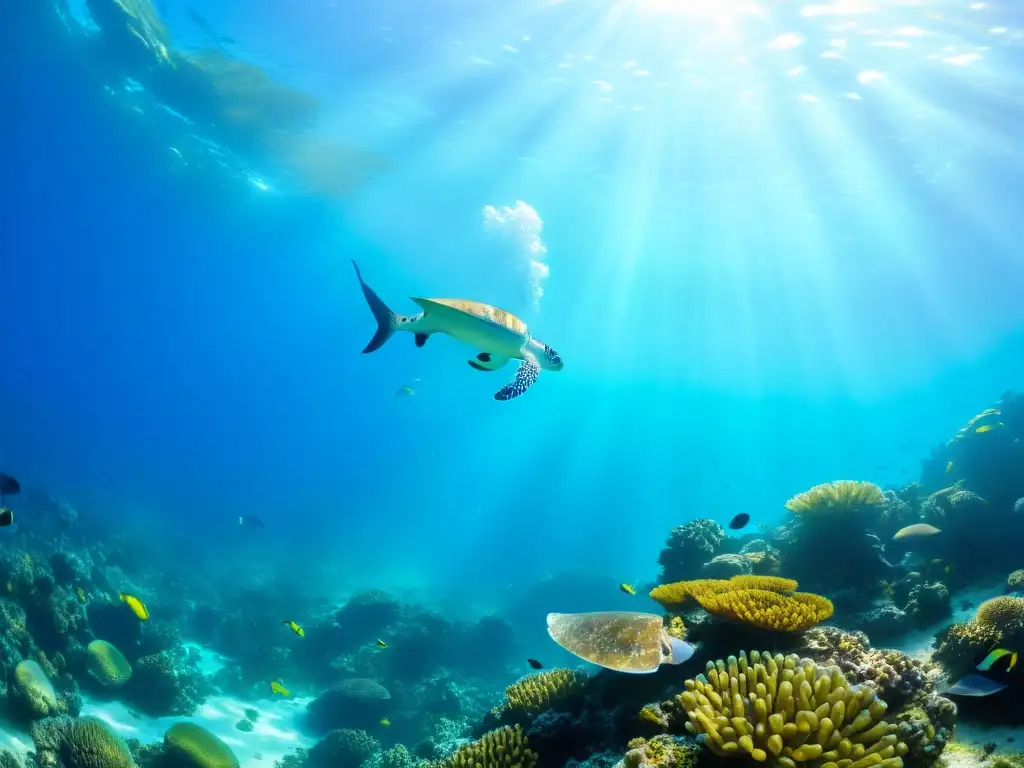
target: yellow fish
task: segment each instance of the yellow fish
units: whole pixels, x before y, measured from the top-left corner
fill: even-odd
[[[977,665],[977,670],[982,671],[989,671],[995,663],[1001,658],[1008,655],[1010,656],[1009,665],[1006,670],[1007,672],[1012,670],[1016,665],[1019,653],[1000,648],[996,648],[989,653],[982,662]]]
[[[631,595],[636,595],[635,587],[627,583],[623,583],[619,585],[620,590],[625,593]]]
[[[119,599],[127,605],[139,620],[145,621],[150,619],[150,615],[149,610],[143,602],[138,598],[127,593],[119,592]]]
[[[384,718],[379,721],[379,725],[386,727],[390,726],[390,721],[388,718]]]
[[[300,637],[304,637],[304,629],[294,621],[287,620],[282,622],[289,627],[294,633]]]
[[[951,473],[954,467],[954,463],[953,461],[949,461],[946,466],[945,471],[946,475],[947,474]]]
[[[996,424],[987,424],[979,427],[974,431],[977,433],[984,433],[992,430],[996,428],[1004,426],[1003,422],[999,422]]]
[[[388,647],[386,643],[386,642],[381,639],[377,639],[376,644],[381,648],[386,648]]]
[[[399,388],[396,392],[396,397],[414,395],[416,391],[411,387],[406,386]]]
[[[269,684],[273,693],[287,697],[290,696],[290,692],[282,685],[278,681],[273,681]]]

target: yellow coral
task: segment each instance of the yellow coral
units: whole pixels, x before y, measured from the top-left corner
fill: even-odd
[[[506,727],[485,734],[481,739],[461,747],[449,758],[437,764],[437,768],[534,768],[537,762],[537,755],[530,750],[526,737],[520,726]]]
[[[706,595],[698,599],[701,606],[714,615],[737,620],[764,629],[782,631],[803,631],[831,617],[834,609],[832,603],[826,598],[810,593],[796,593],[792,595],[783,595],[764,590],[749,589],[728,592],[717,595]]]
[[[37,717],[45,717],[57,709],[57,698],[52,684],[40,664],[33,660],[23,660],[15,667],[15,680],[18,688],[33,715]]]
[[[641,738],[632,740],[627,745],[629,749],[622,762],[623,768],[695,768],[699,762],[700,749],[698,745],[675,739],[667,735],[658,735],[649,740]]]
[[[88,655],[87,659],[88,671],[97,681],[106,686],[113,687],[119,687],[127,682],[132,674],[132,669],[130,664],[120,651],[110,643],[102,640],[94,640],[88,644],[87,649]]]
[[[716,595],[732,591],[746,589],[757,589],[775,592],[793,592],[799,584],[794,580],[771,576],[739,575],[728,580],[714,579],[704,579],[678,582],[657,586],[649,593],[650,597],[668,609],[683,606],[692,601],[699,603],[702,597]]]
[[[983,602],[979,607],[974,620],[976,624],[996,630],[1003,634],[1009,634],[1024,628],[1024,598],[1009,596],[999,596]]]
[[[88,716],[67,721],[67,727],[61,747],[62,764],[79,768],[134,768],[134,762],[129,749],[125,741],[101,720],[95,717]]]
[[[568,669],[555,669],[524,677],[506,688],[507,707],[511,710],[522,712],[531,715],[536,715],[549,709],[556,704],[581,692],[587,680],[586,674]]]
[[[884,498],[881,490],[875,483],[856,481],[838,481],[818,485],[802,493],[798,494],[786,502],[785,506],[789,511],[800,514],[807,520],[806,513],[830,512],[835,513],[851,513],[864,507],[880,504]]]
[[[169,754],[173,754],[181,762],[194,768],[239,768],[239,763],[231,748],[215,735],[199,725],[189,722],[177,722],[165,732],[164,743]]]
[[[680,640],[685,640],[686,634],[686,627],[681,617],[676,615],[671,617],[668,624],[665,628],[667,634]]]
[[[693,734],[703,734],[702,743],[719,756],[748,756],[755,761],[783,768],[843,765],[853,767],[902,768],[907,746],[897,738],[897,725],[884,722],[886,705],[869,686],[851,686],[838,667],[820,667],[808,659],[754,652],[723,660],[708,663],[705,674],[686,682],[686,691],[676,698],[688,715],[687,730]]]

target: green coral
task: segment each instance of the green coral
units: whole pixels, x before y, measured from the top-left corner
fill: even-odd
[[[622,761],[622,768],[697,768],[702,750],[699,745],[681,738],[664,735],[659,735],[649,739],[639,738],[631,740],[628,744],[629,749]]]
[[[94,640],[87,645],[87,665],[90,675],[105,687],[119,687],[123,685],[132,677],[132,667],[122,653],[111,643],[101,640]]]
[[[194,723],[188,722],[179,722],[171,726],[165,733],[164,742],[168,754],[176,757],[183,763],[198,768],[239,768],[239,762],[229,746],[208,730]]]
[[[74,719],[64,716],[40,720],[33,724],[31,731],[37,754],[38,766],[59,766],[63,768],[135,768],[132,756],[127,744],[102,721],[94,717]]]
[[[53,686],[43,669],[36,661],[30,659],[21,661],[15,668],[14,676],[17,687],[33,718],[44,717],[56,713],[58,704],[57,697]]]

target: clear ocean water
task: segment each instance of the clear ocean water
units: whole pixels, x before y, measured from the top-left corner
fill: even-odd
[[[1021,252],[1024,11],[1009,2],[849,0],[815,3],[672,0],[421,1],[7,0],[0,7],[2,85],[0,228],[0,469],[73,504],[97,536],[133,535],[232,585],[281,581],[339,600],[357,589],[383,588],[467,621],[494,610],[512,616],[530,590],[564,571],[609,591],[562,594],[564,611],[635,606],[615,586],[654,582],[659,551],[672,527],[702,516],[724,525],[740,511],[768,527],[783,522],[785,500],[819,482],[853,477],[896,488],[918,478],[922,461],[1003,391],[1024,385],[1024,259]],[[477,351],[439,334],[421,348],[401,333],[372,355],[359,354],[376,329],[350,264],[355,259],[369,285],[398,313],[419,311],[409,296],[458,297],[494,304],[520,316],[566,363],[509,403],[491,398],[516,370],[481,373],[465,364]],[[268,535],[252,537],[236,523],[241,514],[260,517]]]

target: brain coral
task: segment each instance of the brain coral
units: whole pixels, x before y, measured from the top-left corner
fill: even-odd
[[[129,749],[125,742],[102,721],[94,717],[72,718],[63,716],[37,721],[32,728],[32,736],[35,743],[38,765],[51,765],[66,768],[134,768],[134,763]]]
[[[15,682],[33,717],[44,717],[55,712],[57,706],[57,697],[52,684],[39,664],[33,660],[23,660],[15,667]]]
[[[686,731],[699,735],[700,742],[720,756],[750,756],[754,761],[782,768],[802,766],[876,766],[880,768],[902,768],[907,746],[896,736],[897,725],[885,722],[886,705],[869,686],[851,686],[838,667],[820,667],[808,659],[754,652],[723,660],[708,663],[705,674],[686,682],[686,691],[676,698],[687,716]]]
[[[698,598],[700,605],[711,614],[739,621],[763,629],[779,631],[803,631],[831,617],[834,609],[831,601],[819,595],[808,593],[796,593],[792,595],[784,595],[765,590],[745,589],[715,595],[709,594]]]
[[[132,667],[122,653],[114,645],[102,640],[94,640],[88,644],[87,649],[88,658],[87,660],[88,670],[92,677],[105,686],[112,687],[121,687],[132,677]]]
[[[334,685],[308,705],[307,712],[309,723],[314,730],[325,732],[339,728],[366,726],[374,726],[387,711],[390,704],[391,695],[388,689],[374,680],[365,678],[352,678],[340,682]]]
[[[230,748],[216,736],[195,723],[187,722],[179,722],[171,726],[165,733],[164,744],[168,754],[174,755],[180,762],[195,768],[239,768],[239,762]]]

